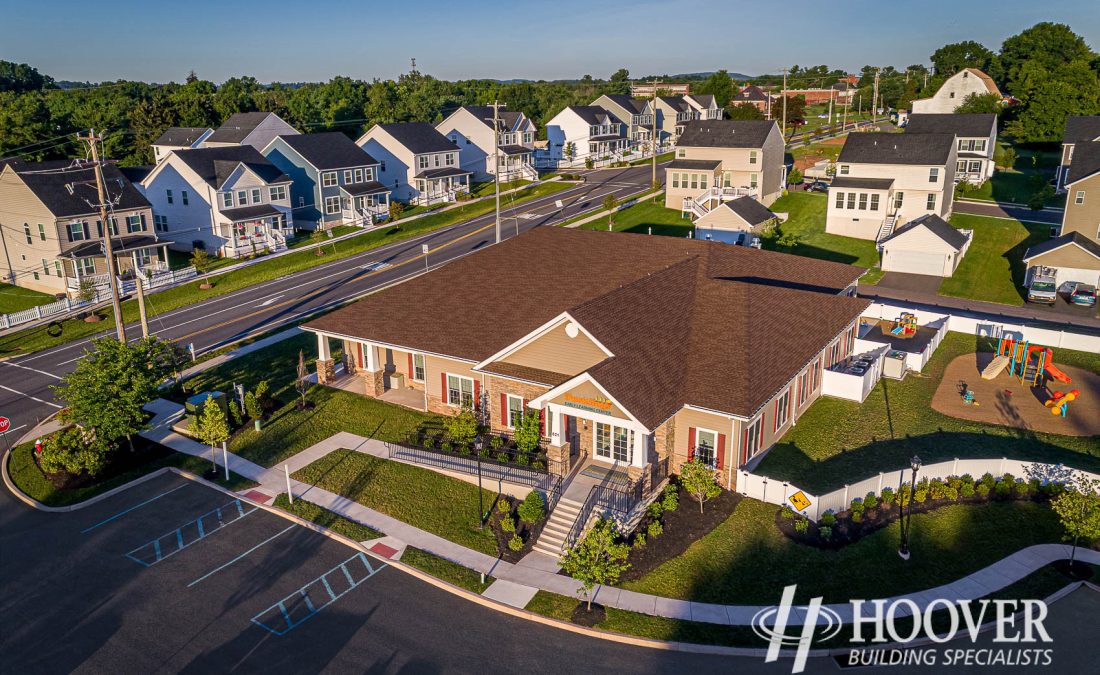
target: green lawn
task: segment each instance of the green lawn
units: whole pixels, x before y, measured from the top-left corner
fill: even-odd
[[[310,373],[315,371],[316,337],[306,333],[232,360],[197,375],[187,382],[189,393],[211,390],[229,391],[233,383],[238,382],[252,390],[261,379],[268,379],[272,396],[283,404],[264,425],[260,433],[248,426],[229,441],[229,450],[263,466],[271,466],[336,433],[344,431],[382,440],[403,440],[408,433],[424,423],[435,421],[438,417],[340,390],[314,386],[308,396],[314,407],[303,410],[298,409],[294,384],[299,351],[305,352]]]
[[[1016,147],[1017,158],[1013,168],[1005,170],[997,170],[992,177],[976,190],[969,190],[964,194],[964,198],[1020,204],[1025,204],[1034,193],[1054,177],[1056,167],[1060,159],[1058,151],[1038,150]],[[1047,206],[1064,206],[1065,194],[1051,196],[1046,202]],[[1009,143],[1002,141],[998,144],[1007,147]]]
[[[52,295],[0,282],[0,314],[12,313],[28,309],[40,305],[48,304],[53,302],[57,299]]]
[[[323,247],[324,255],[318,256],[315,250],[305,250],[258,263],[214,278],[215,288],[207,290],[198,289],[198,282],[189,283],[147,296],[149,318],[152,322],[159,314],[273,279],[438,229],[488,213],[494,209],[493,200],[483,200],[411,221],[402,220],[389,226]],[[34,352],[111,330],[115,322],[108,311],[106,321],[93,324],[74,319],[62,322],[62,332],[58,337],[49,336],[46,327],[25,330],[0,338],[0,356]],[[571,187],[568,183],[553,182],[539,184],[508,196],[508,206],[526,201]],[[135,321],[139,318],[136,300],[122,303],[125,321]]]
[[[273,502],[273,506],[347,537],[357,542],[361,542],[379,538],[385,535],[369,527],[348,519],[303,499],[297,499],[291,505],[285,493],[280,493]]]
[[[414,547],[408,546],[401,557],[400,561],[437,578],[474,593],[481,594],[493,582],[488,576],[483,583],[479,573],[463,566]]]
[[[780,249],[774,240],[765,240],[765,248],[781,250],[803,256],[862,266],[870,269],[878,266],[879,258],[875,242],[825,233],[827,198],[824,194],[801,192],[791,192],[777,200],[770,208],[775,213],[790,213],[790,218],[779,227],[780,234],[792,234],[799,237],[799,242],[791,249]]]
[[[879,598],[914,592],[953,582],[1020,549],[1034,544],[1059,542],[1063,530],[1049,505],[1030,502],[998,502],[980,505],[951,505],[913,516],[910,535],[912,558],[904,562],[897,554],[900,524],[894,523],[838,551],[826,551],[793,542],[782,534],[775,523],[777,506],[745,498],[729,519],[690,546],[686,552],[637,580],[623,584],[627,589],[668,597],[726,604],[772,604],[785,585],[796,584],[799,602],[820,595],[826,603],[842,602],[852,598]]]
[[[10,456],[8,469],[13,482],[28,496],[48,506],[57,507],[79,503],[162,468],[172,466],[200,475],[211,467],[209,460],[180,453],[172,453],[142,466],[116,475],[97,483],[72,490],[58,490],[40,470],[34,460],[32,442],[14,447]],[[224,481],[224,473],[219,471],[216,483],[235,491],[254,486],[253,482],[231,472],[229,481]]]
[[[664,195],[658,193],[656,205],[652,196],[614,214],[613,230],[641,234],[648,234],[651,228],[654,235],[686,237],[693,232],[694,228],[691,220],[683,216],[679,210],[664,208]],[[609,217],[605,216],[579,226],[581,229],[607,231]]]
[[[1049,238],[1049,225],[955,213],[950,221],[956,228],[974,230],[974,239],[953,276],[944,279],[939,288],[939,294],[1013,305],[1023,305],[1027,292],[1023,287],[1026,271],[1022,258],[1028,248]]]
[[[662,163],[668,161],[670,161],[674,158],[675,152],[671,150],[670,152],[657,155],[657,162]],[[630,162],[630,166],[635,166],[652,163],[652,158],[645,158]]]
[[[1009,458],[1067,465],[1094,472],[1100,471],[1100,437],[1076,437],[1038,433],[968,421],[941,414],[931,408],[931,400],[948,363],[961,354],[973,353],[979,345],[979,338],[950,331],[921,375],[908,377],[903,381],[881,380],[863,404],[824,397],[818,399],[762,461],[754,472],[776,479],[782,479],[819,494],[878,473],[907,465],[910,457],[918,454],[926,464],[957,458]],[[1056,361],[1100,373],[1100,355],[1056,348]],[[981,349],[989,352],[994,347],[982,340]]]
[[[472,185],[471,193],[476,197],[491,196],[495,194],[495,181],[487,181]],[[513,180],[501,183],[500,190],[502,193],[508,190],[516,189],[530,184],[531,181],[520,179]]]
[[[409,524],[465,546],[490,555],[498,554],[496,540],[491,528],[479,529],[478,489],[475,485],[425,469],[348,450],[338,450],[294,473],[294,478],[336,493]],[[491,505],[496,495],[488,490],[483,490],[484,505]]]

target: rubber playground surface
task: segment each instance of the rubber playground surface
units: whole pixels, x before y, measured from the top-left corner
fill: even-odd
[[[933,409],[950,416],[973,421],[1008,426],[1029,431],[1076,436],[1100,436],[1100,375],[1081,369],[1058,364],[1055,350],[1055,365],[1072,379],[1067,383],[1046,379],[1045,385],[1033,389],[1029,383],[1022,384],[1019,378],[1010,376],[1006,368],[993,380],[981,379],[981,370],[993,359],[993,354],[986,352],[959,356],[949,364],[932,400]],[[1075,389],[1081,391],[1077,399],[1067,404],[1067,417],[1055,416],[1044,404],[1054,391],[1068,392]],[[965,404],[961,393],[964,383],[966,388],[974,392],[975,405]]]

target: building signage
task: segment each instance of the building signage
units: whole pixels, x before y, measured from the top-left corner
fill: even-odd
[[[611,401],[599,396],[595,397],[579,397],[568,393],[564,395],[564,405],[570,407],[600,413],[608,413],[612,410],[612,405]]]

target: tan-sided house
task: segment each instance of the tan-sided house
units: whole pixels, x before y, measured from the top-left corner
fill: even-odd
[[[47,293],[77,297],[83,285],[105,286],[109,280],[105,253],[102,246],[105,233],[100,215],[94,165],[62,160],[36,163],[17,161],[0,164],[0,229],[4,256],[0,265],[4,282]],[[166,248],[170,242],[159,237],[149,202],[113,163],[102,166],[107,193],[113,203],[112,240],[116,275],[131,276],[135,269],[159,271],[168,269]]]
[[[752,197],[766,206],[771,205],[781,194],[785,179],[784,144],[777,122],[768,120],[700,120],[687,123],[677,142],[676,157],[666,168],[666,207],[681,210],[694,218],[703,216],[723,202],[746,196]]]
[[[1078,141],[1072,153],[1072,161],[1065,174],[1066,204],[1059,236],[1046,242],[1032,247],[1025,253],[1024,262],[1029,268],[1039,266],[1053,269],[1059,285],[1069,282],[1080,282],[1095,285],[1100,284],[1100,142]]]
[[[673,472],[690,457],[700,457],[721,474],[723,485],[733,485],[734,470],[769,449],[820,394],[822,371],[852,352],[858,318],[869,302],[849,296],[863,270],[852,266],[706,241],[541,227],[451,263],[305,324],[304,329],[318,335],[320,381],[332,383],[336,374],[329,340],[342,341],[346,368],[362,380],[353,387],[368,395],[446,414],[472,404],[497,431],[512,428],[518,414],[540,414],[553,472],[567,469],[586,455],[595,463],[624,468],[635,478],[652,479],[651,468],[670,465]]]
[[[1069,169],[1072,164],[1075,148],[1079,145],[1084,145],[1100,141],[1100,116],[1071,116],[1067,118],[1063,137],[1060,163],[1057,174],[1057,188],[1059,192],[1065,191]]]

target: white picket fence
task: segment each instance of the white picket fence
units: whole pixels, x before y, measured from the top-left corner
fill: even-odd
[[[110,291],[106,284],[96,287],[94,296],[91,300],[73,299],[66,298],[47,304],[37,306],[26,310],[0,315],[0,329],[6,329],[57,315],[62,316],[81,309],[99,304],[110,299]],[[157,272],[144,279],[143,287],[148,290],[174,285],[196,277],[197,273],[193,266],[178,270],[168,270]],[[136,291],[135,279],[123,280],[119,278],[119,293],[128,296]]]
[[[736,491],[748,497],[778,505],[788,505],[815,522],[826,512],[838,513],[847,509],[855,498],[864,498],[869,492],[879,496],[887,486],[896,492],[902,484],[909,484],[912,473],[910,466],[893,471],[884,472],[828,493],[816,495],[787,482],[739,470]],[[968,474],[977,479],[987,472],[998,478],[1008,472],[1017,478],[1037,479],[1044,483],[1051,482],[1069,483],[1082,478],[1100,482],[1100,475],[1074,469],[1064,466],[1000,458],[996,459],[958,459],[921,466],[916,479],[941,479]],[[797,509],[790,501],[790,496],[800,492],[809,502],[809,506]]]

